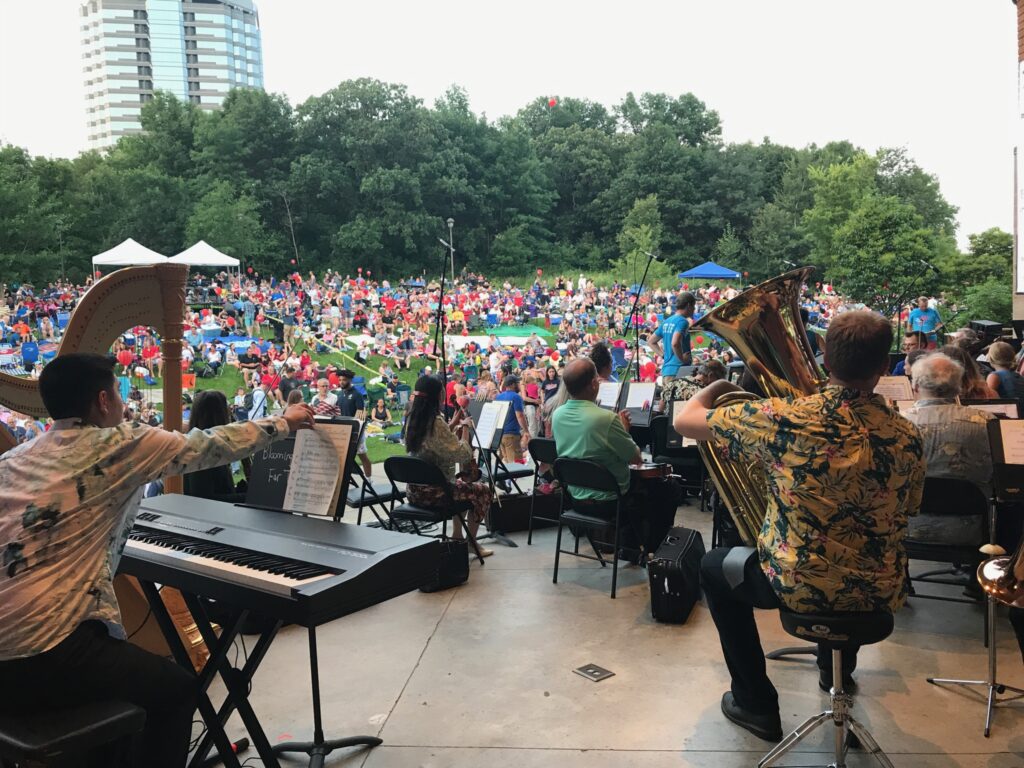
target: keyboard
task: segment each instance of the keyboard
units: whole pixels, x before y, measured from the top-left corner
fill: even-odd
[[[440,556],[440,544],[434,539],[180,495],[167,495],[143,501],[120,560],[119,572],[219,601],[293,624],[315,626],[418,588],[435,576]]]

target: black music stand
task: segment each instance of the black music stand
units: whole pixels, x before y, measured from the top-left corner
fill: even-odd
[[[1018,503],[1024,493],[1024,464],[1011,464],[1006,462],[1002,429],[1024,430],[1024,424],[1018,420],[991,420],[988,425],[988,433],[993,462],[993,496],[990,506],[990,542],[995,543],[997,507],[999,503]],[[927,682],[936,685],[953,685],[970,690],[980,686],[986,690],[980,697],[987,702],[984,735],[987,739],[990,735],[994,707],[1003,704],[1024,698],[1024,690],[997,681],[996,600],[990,595],[986,595],[986,621],[988,648],[987,679],[977,680],[927,678]],[[998,697],[1008,691],[1012,694],[1002,699]]]

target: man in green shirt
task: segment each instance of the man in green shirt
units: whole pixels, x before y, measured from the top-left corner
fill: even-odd
[[[567,365],[562,377],[570,399],[553,413],[552,426],[559,457],[591,460],[607,468],[618,482],[621,492],[626,495],[626,517],[637,521],[644,553],[653,553],[664,539],[673,522],[681,495],[678,486],[673,481],[647,481],[635,487],[631,482],[630,464],[638,464],[642,461],[640,450],[629,435],[629,415],[624,411],[617,414],[599,407],[596,403],[600,381],[595,364],[588,358],[580,358]],[[570,485],[569,490],[577,508],[600,508],[615,497],[611,494]]]

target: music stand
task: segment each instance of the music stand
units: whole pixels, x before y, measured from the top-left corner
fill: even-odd
[[[997,507],[999,503],[1018,502],[1024,492],[1024,458],[1017,455],[1016,448],[1010,451],[1006,449],[1007,438],[1016,441],[1024,437],[1024,421],[1003,419],[989,422],[988,433],[993,462],[993,496],[990,503],[990,544],[997,548],[995,537]],[[990,735],[994,707],[1024,698],[1024,690],[997,681],[996,615],[996,600],[990,595],[986,595],[986,615],[988,646],[988,666],[986,680],[927,678],[927,682],[936,685],[956,685],[969,690],[982,686],[987,692],[981,696],[987,701],[984,735],[987,739]],[[1012,694],[1002,699],[998,697],[1008,691]]]
[[[1020,402],[1015,399],[961,399],[960,404],[966,406],[976,408],[993,414],[998,418],[1018,419],[1021,418],[1020,407]]]
[[[484,435],[480,434],[475,426],[472,430],[471,445],[479,450],[483,460],[482,465],[486,469],[487,479],[492,498],[500,505],[500,501],[496,491],[495,476],[499,468],[509,472],[500,457],[500,445],[503,434],[503,425],[511,404],[507,401],[491,401],[486,403],[481,403],[476,408],[474,402],[470,403],[470,415],[474,423],[483,429]],[[486,536],[478,537],[477,541],[489,538],[503,545],[518,548],[517,544],[502,532],[491,528],[488,519],[488,532]],[[512,477],[513,483],[519,491],[518,485]]]

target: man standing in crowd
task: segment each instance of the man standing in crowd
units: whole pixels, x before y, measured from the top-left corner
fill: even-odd
[[[296,429],[313,425],[312,411],[305,405],[291,406],[282,417],[226,425],[184,434],[123,423],[123,408],[110,357],[77,353],[58,356],[45,367],[39,381],[40,394],[54,424],[50,431],[0,456],[0,538],[4,567],[0,575],[0,700],[1,714],[49,713],[89,702],[117,700],[130,702],[146,710],[146,720],[133,765],[155,768],[181,768],[188,755],[197,690],[196,678],[179,666],[126,642],[112,579],[141,499],[141,485],[158,478],[201,470],[240,460]]]
[[[927,350],[928,346],[928,341],[927,336],[924,332],[916,331],[908,331],[905,336],[902,344],[903,352],[908,356],[913,352],[917,350]],[[892,376],[900,376],[909,374],[909,370],[906,364],[906,358],[897,362],[892,371]]]
[[[348,418],[357,418],[364,423],[367,418],[365,400],[362,394],[353,386],[354,372],[349,369],[341,369],[338,373],[340,387],[336,404],[340,411],[340,416]],[[361,463],[365,475],[369,477],[372,472],[372,465],[369,459],[366,443],[365,423],[362,429],[357,455]]]
[[[522,462],[525,448],[529,438],[529,431],[523,399],[519,392],[519,378],[512,373],[503,378],[501,392],[494,400],[499,401],[506,401],[510,402],[503,427],[501,446],[502,460],[507,463],[513,463]]]
[[[795,399],[772,398],[711,409],[719,395],[738,389],[726,380],[713,383],[686,403],[673,424],[683,436],[706,441],[735,460],[759,463],[768,475],[769,503],[757,548],[721,548],[709,552],[702,563],[702,583],[732,681],[720,704],[725,717],[761,738],[777,742],[782,735],[777,693],[768,676],[752,608],[784,608],[795,612],[894,611],[903,604],[907,590],[904,540],[908,516],[918,514],[926,471],[922,440],[918,428],[889,408],[884,398],[872,393],[879,378],[887,373],[893,328],[883,317],[864,310],[840,314],[832,323],[825,340],[825,362],[830,372],[829,384],[821,393]],[[832,682],[831,653],[818,649],[819,686],[828,691]],[[844,678],[851,686],[856,652],[844,654]]]
[[[928,297],[922,296],[917,299],[917,307],[909,313],[906,328],[906,332],[916,331],[923,332],[927,338],[928,349],[934,348],[937,344],[937,331],[944,326],[937,310],[929,305]]]
[[[676,376],[680,367],[692,365],[691,345],[689,335],[690,319],[694,314],[696,299],[692,293],[683,291],[678,294],[675,301],[675,313],[664,320],[648,343],[655,354],[663,356],[662,371],[662,385],[668,385]]]

